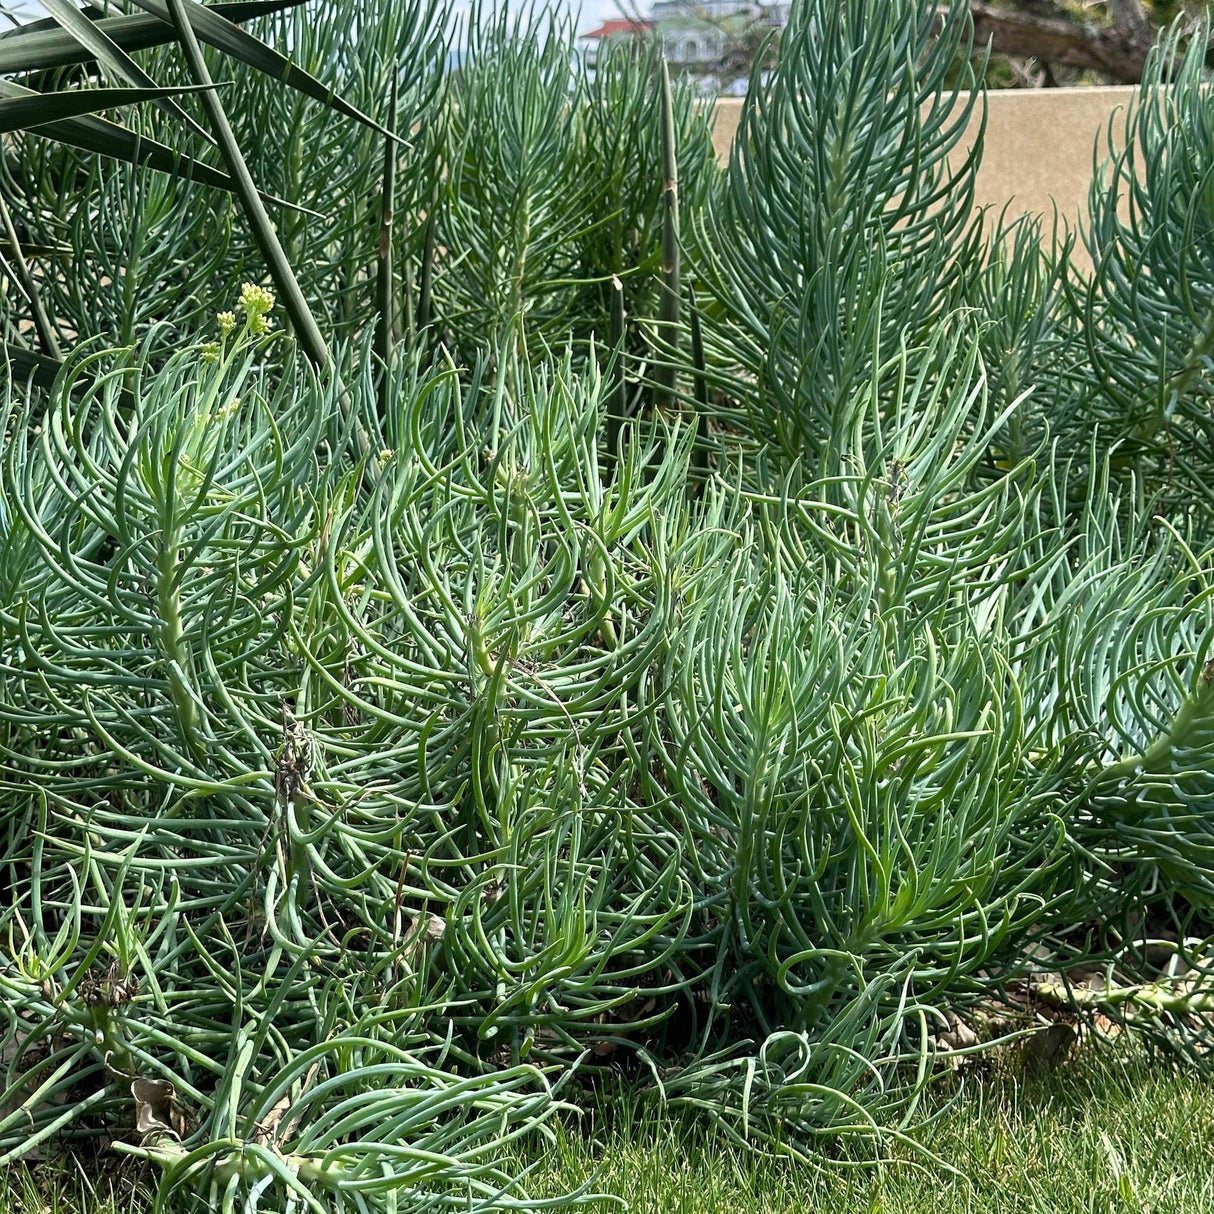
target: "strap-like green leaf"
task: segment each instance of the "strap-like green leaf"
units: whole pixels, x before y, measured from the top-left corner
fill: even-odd
[[[10,243],[0,238],[0,256],[7,256],[14,252],[17,247],[25,257],[71,257],[73,250],[69,245],[50,245],[25,241],[20,242],[19,246],[14,246]]]
[[[63,363],[58,360],[7,342],[2,344],[5,359],[9,362],[15,375],[23,379],[30,379],[39,387],[50,389]]]
[[[7,360],[13,377],[23,382],[28,380],[37,387],[48,390],[52,388],[65,361],[7,342],[1,343],[0,365]],[[135,405],[135,397],[128,388],[119,386],[117,399],[126,409]],[[87,380],[69,379],[66,386],[68,396],[76,396],[87,384]]]
[[[379,382],[381,413],[386,413],[389,382],[388,369],[395,340],[396,316],[396,300],[394,284],[393,227],[395,204],[396,161],[398,150],[392,141],[386,141],[382,192],[379,254],[377,264],[377,307],[379,315],[377,323],[376,350],[384,365],[384,373]],[[391,90],[388,115],[390,124],[395,122],[398,98],[397,83],[394,79]]]
[[[363,124],[392,139],[399,140],[396,135],[348,103],[309,73],[255,37],[214,11],[192,0],[186,0],[184,8],[191,27],[196,37],[261,72],[279,79],[296,90]],[[140,7],[167,22],[171,20],[169,9],[164,0],[134,0]]]
[[[0,32],[0,73],[25,73],[92,61],[96,56],[50,18]],[[81,14],[121,50],[130,52],[166,44],[176,40],[170,27],[157,17],[147,14],[100,17],[86,11]],[[234,23],[301,5],[305,0],[250,0],[250,2],[214,5],[214,11]]]
[[[200,86],[180,86],[173,88],[150,88],[136,87],[75,90],[0,99],[0,134],[28,128],[37,130],[46,125],[119,107],[200,90]]]
[[[55,326],[44,303],[37,283],[30,269],[21,247],[19,235],[14,224],[6,201],[0,195],[0,222],[8,242],[17,280],[29,303],[35,328],[44,351],[48,356],[58,359],[60,354]]]
[[[319,366],[329,361],[329,351],[283,249],[274,226],[265,211],[223,107],[214,91],[209,90],[203,93],[203,101],[218,144],[233,180],[235,193],[242,207],[305,354],[314,365]],[[211,80],[196,33],[189,19],[189,10],[199,7],[184,0],[170,0],[172,17],[191,74],[198,85],[209,85]]]
[[[42,0],[43,6],[71,37],[90,51],[115,81],[143,89],[154,89],[158,87],[156,82],[92,20],[69,0]],[[213,143],[208,133],[170,97],[163,96],[155,100],[158,107],[207,141]]]
[[[38,124],[36,134],[98,154],[133,163],[138,163],[175,176],[185,177],[230,193],[235,192],[234,183],[226,174],[203,163],[176,152],[164,144],[94,115],[84,115]],[[48,95],[40,94],[9,81],[0,79],[0,98],[36,98],[40,102],[45,101]],[[295,210],[307,211],[273,195],[263,195],[266,201]]]

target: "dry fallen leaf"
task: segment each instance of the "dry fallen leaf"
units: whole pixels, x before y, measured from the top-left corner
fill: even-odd
[[[946,1015],[949,1027],[947,1031],[939,1035],[938,1041],[941,1046],[949,1050],[957,1050],[979,1045],[979,1035],[955,1013],[950,1011]]]
[[[291,1099],[289,1093],[283,1095],[257,1124],[253,1138],[254,1142],[264,1145],[274,1140],[279,1125],[284,1115],[291,1105]]]
[[[144,1136],[166,1132],[180,1138],[186,1125],[185,1115],[177,1104],[174,1085],[166,1080],[140,1077],[131,1082],[131,1092],[136,1104],[136,1130]]]

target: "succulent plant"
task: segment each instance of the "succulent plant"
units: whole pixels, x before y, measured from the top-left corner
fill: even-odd
[[[1046,951],[1060,971],[1104,969],[1105,991],[1047,983],[1051,1003],[1120,1020],[1194,1065],[1209,1066],[1214,651],[1205,268],[1214,246],[1200,41],[1165,89],[1157,60],[1091,203],[1091,275],[1071,266],[1068,241],[1030,223],[986,226],[971,206],[980,149],[957,151],[982,98],[966,74],[969,24],[908,0],[801,0],[765,88],[756,79],[727,169],[714,167],[705,118],[652,57],[601,56],[592,77],[558,21],[543,40],[475,11],[465,61],[450,61],[440,11],[365,0],[263,15],[261,34],[347,101],[338,113],[266,79],[253,51],[221,98],[228,132],[253,180],[291,204],[275,237],[299,298],[283,294],[273,257],[207,182],[111,164],[27,130],[4,147],[10,347],[0,427],[0,868],[12,897],[0,913],[0,1162],[49,1142],[105,1137],[162,1165],[167,1188],[201,1209],[535,1209],[502,1144],[546,1131],[612,1071],[670,1106],[698,1109],[732,1139],[803,1155],[839,1135],[875,1152],[912,1132],[918,1098],[966,1012],[1031,976]],[[157,1],[92,23],[159,80],[185,79]],[[204,159],[177,111],[138,111],[151,135],[169,125]],[[326,349],[316,358],[297,301],[303,299]],[[178,36],[198,5],[170,0]]]

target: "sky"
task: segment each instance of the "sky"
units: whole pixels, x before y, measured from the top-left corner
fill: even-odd
[[[577,27],[580,33],[595,28],[605,20],[621,16],[622,7],[631,12],[635,7],[644,12],[649,8],[649,0],[613,0],[561,0],[554,0],[558,6],[569,11],[581,11]],[[45,16],[37,0],[4,0],[7,6],[13,8],[30,20]],[[466,0],[455,0],[457,10],[467,10]]]

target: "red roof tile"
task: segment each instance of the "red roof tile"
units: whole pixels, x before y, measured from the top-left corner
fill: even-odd
[[[600,39],[606,37],[624,34],[639,34],[648,31],[651,27],[650,23],[631,19],[609,19],[596,29],[585,33],[582,37]]]

